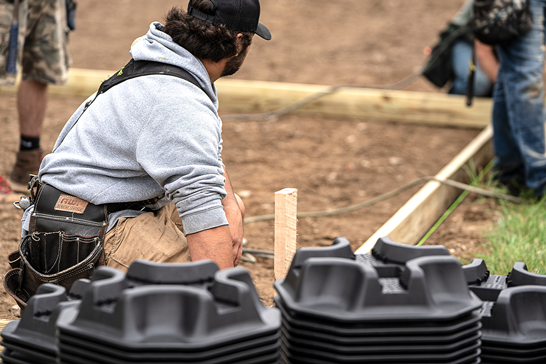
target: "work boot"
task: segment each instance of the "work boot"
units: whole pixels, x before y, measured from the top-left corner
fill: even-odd
[[[38,148],[38,149],[18,151],[16,161],[10,174],[9,181],[13,190],[18,192],[29,193],[28,188],[28,184],[31,174],[37,176],[42,159],[42,149]]]

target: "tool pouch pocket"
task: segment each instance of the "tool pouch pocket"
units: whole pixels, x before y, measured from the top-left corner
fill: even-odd
[[[94,205],[78,198],[66,194],[46,184],[42,184],[38,189],[36,197],[34,210],[31,216],[29,233],[22,240],[19,246],[18,252],[12,253],[9,258],[12,269],[4,276],[4,289],[14,298],[21,308],[26,307],[26,303],[42,283],[51,283],[63,286],[68,290],[76,280],[90,277],[95,267],[102,264],[102,253],[105,233],[107,225],[106,205]]]

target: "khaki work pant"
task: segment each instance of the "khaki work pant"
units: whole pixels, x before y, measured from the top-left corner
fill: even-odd
[[[183,233],[182,221],[174,204],[171,203],[157,211],[144,213],[134,218],[120,218],[115,225],[105,236],[104,255],[106,265],[126,271],[130,264],[134,261],[140,259],[150,260],[156,262],[190,262],[191,259],[186,238]]]

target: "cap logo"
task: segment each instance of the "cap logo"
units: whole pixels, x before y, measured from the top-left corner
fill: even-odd
[[[204,13],[192,7],[190,7],[188,13],[190,15],[191,15],[196,18],[201,20],[212,24],[214,20],[215,17]]]

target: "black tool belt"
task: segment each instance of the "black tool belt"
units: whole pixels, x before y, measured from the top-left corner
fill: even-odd
[[[44,283],[51,283],[63,286],[68,290],[76,280],[90,277],[96,266],[102,264],[102,254],[105,234],[108,224],[108,214],[106,205],[95,205],[74,196],[69,195],[49,185],[34,180],[31,184],[31,199],[34,204],[34,210],[30,219],[29,232],[21,241],[18,251],[11,254],[9,258],[12,269],[4,276],[4,288],[17,302],[21,308],[26,307],[26,302],[36,291],[39,286]]]

